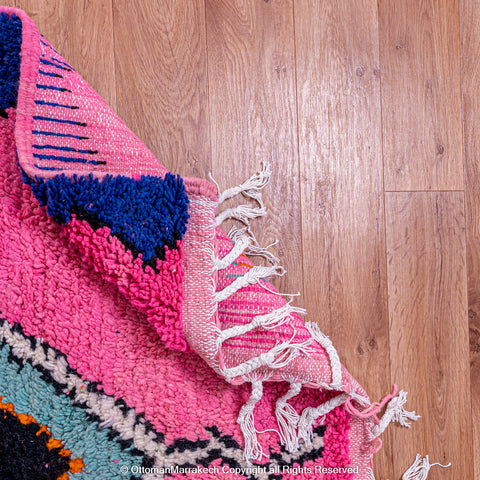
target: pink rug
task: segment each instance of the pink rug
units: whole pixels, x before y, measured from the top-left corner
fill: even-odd
[[[225,234],[220,228],[223,218],[235,218],[246,224],[264,211],[260,193],[270,175],[268,164],[244,184],[220,194],[215,184],[201,179],[182,178],[169,172],[40,34],[32,20],[19,10],[3,7],[0,20],[0,204],[0,319],[0,478],[71,479],[161,478],[224,479],[372,479],[372,455],[380,446],[379,436],[391,420],[406,424],[417,416],[404,410],[405,393],[388,395],[381,404],[372,404],[361,387],[342,366],[331,342],[315,324],[305,324],[289,298],[279,294],[267,278],[285,273],[274,256],[258,246],[247,228]],[[241,193],[251,205],[217,210],[223,201]],[[386,404],[383,418],[376,416]],[[264,257],[257,265],[251,259]]]

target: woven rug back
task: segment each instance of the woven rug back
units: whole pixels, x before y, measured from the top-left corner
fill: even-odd
[[[275,412],[276,401],[288,391],[287,383],[268,382],[256,407],[255,424],[268,453],[253,465],[245,460],[243,431],[237,421],[239,412],[250,397],[250,385],[231,385],[195,353],[187,339],[193,322],[211,322],[212,293],[208,249],[216,234],[214,226],[217,189],[207,181],[176,177],[165,168],[41,35],[24,12],[5,7],[0,16],[0,327],[0,479],[116,479],[121,478],[264,479],[353,478],[352,468],[360,469],[360,478],[368,478],[371,452],[351,451],[351,439],[366,437],[365,421],[353,420],[343,405],[331,410],[321,424],[320,419],[313,425],[312,441],[291,454],[280,442]],[[307,388],[289,402],[297,411],[329,401],[335,393]],[[225,360],[229,365],[242,359],[225,345]],[[227,247],[219,241],[217,250]]]

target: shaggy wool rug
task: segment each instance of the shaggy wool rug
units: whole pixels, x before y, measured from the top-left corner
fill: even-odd
[[[290,297],[279,294],[267,278],[284,273],[274,255],[259,246],[248,227],[224,233],[220,226],[226,218],[236,219],[248,226],[250,219],[265,213],[260,192],[271,174],[268,163],[242,185],[220,192],[215,184],[202,179],[182,178],[169,172],[39,32],[31,19],[21,10],[3,7],[0,19],[0,479],[108,480],[121,478],[260,479],[372,479],[372,455],[379,447],[379,436],[392,419],[404,425],[418,417],[402,408],[407,394],[394,392],[379,403],[373,403],[340,362],[333,345],[316,324],[305,323]],[[222,202],[242,193],[248,205],[218,209]],[[415,475],[431,466],[417,458]],[[257,265],[251,260],[260,257],[264,260]],[[382,419],[377,415],[386,406]]]

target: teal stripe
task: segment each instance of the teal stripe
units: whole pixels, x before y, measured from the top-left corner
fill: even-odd
[[[89,419],[82,408],[73,405],[65,394],[57,395],[53,386],[45,382],[41,377],[41,373],[35,369],[28,363],[19,369],[18,364],[8,362],[10,347],[6,345],[0,348],[0,396],[4,396],[3,402],[9,402],[13,404],[16,412],[32,415],[37,422],[46,426],[54,438],[62,441],[66,448],[72,452],[72,458],[82,458],[85,465],[82,472],[69,476],[73,480],[116,480],[122,477],[118,468],[123,465],[141,467],[143,456],[136,456],[129,454],[132,447],[123,451],[116,441],[108,439],[109,428],[99,429],[98,422]],[[140,474],[128,474],[135,478],[140,478]]]

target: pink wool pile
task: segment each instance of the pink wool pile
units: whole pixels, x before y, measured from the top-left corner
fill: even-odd
[[[178,438],[193,440],[209,438],[204,428],[215,425],[226,435],[231,435],[242,446],[243,436],[236,422],[239,411],[250,395],[249,385],[233,386],[228,384],[192,352],[185,353],[167,349],[146,316],[155,315],[154,289],[166,298],[175,298],[174,292],[163,291],[162,277],[181,275],[180,271],[163,271],[155,280],[138,265],[129,270],[123,268],[126,262],[132,263],[131,255],[101,228],[95,232],[83,222],[76,220],[67,228],[61,227],[51,219],[33,196],[30,187],[23,183],[16,157],[14,135],[15,113],[12,109],[8,119],[0,119],[0,257],[0,288],[4,294],[0,298],[0,311],[11,322],[20,322],[26,334],[40,338],[65,354],[71,367],[88,380],[98,382],[106,393],[122,399],[139,413],[143,413],[158,431],[164,433],[167,444]],[[348,443],[349,415],[342,406],[327,414],[325,438],[324,457],[316,462],[327,467],[344,467],[350,464]],[[277,428],[274,412],[276,400],[288,389],[286,383],[267,383],[262,400],[257,405],[255,417],[257,430]],[[329,393],[304,388],[300,395],[290,401],[298,411],[309,405],[315,406],[329,398]],[[260,435],[260,441],[274,451],[280,451],[278,436],[272,431]],[[188,478],[245,478],[231,473],[223,475],[191,474]],[[331,479],[351,478],[351,474],[324,476]],[[176,251],[173,265],[182,261],[181,255]],[[302,478],[318,478],[317,474],[304,474]],[[284,478],[299,478],[286,473]]]

